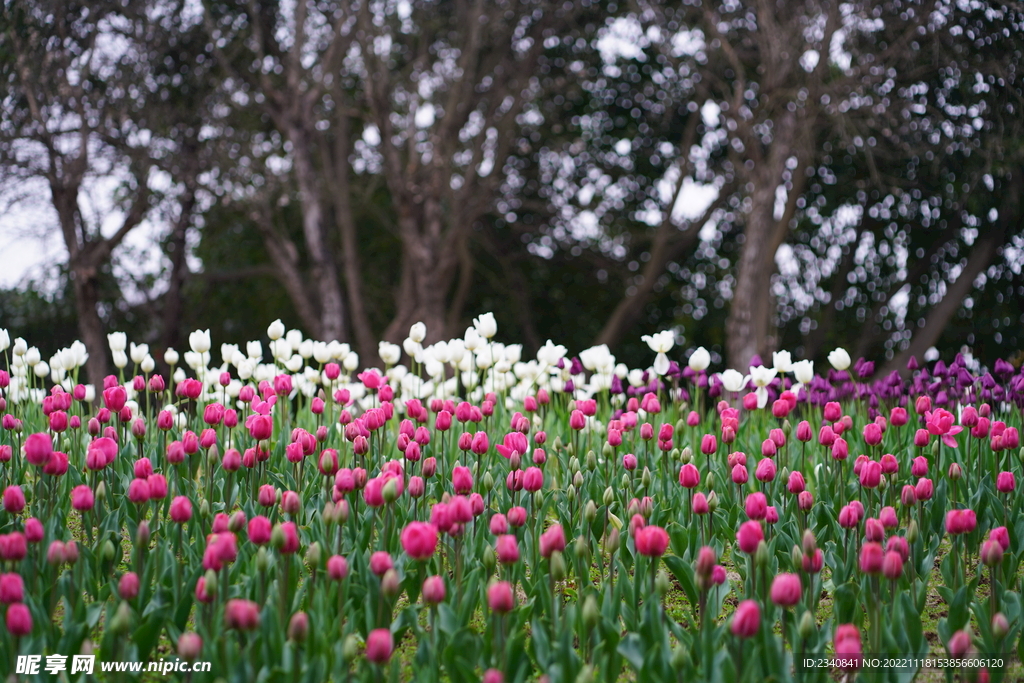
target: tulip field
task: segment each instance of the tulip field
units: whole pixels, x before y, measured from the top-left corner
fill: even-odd
[[[627,368],[603,345],[575,353],[550,341],[528,360],[519,346],[499,343],[493,315],[485,314],[461,338],[424,345],[427,330],[415,324],[401,346],[381,341],[379,358],[361,358],[345,344],[312,341],[274,321],[263,340],[214,348],[207,331],[190,334],[188,351],[160,350],[160,367],[149,349],[112,332],[108,349],[63,348],[47,360],[28,342],[0,331],[0,491],[0,670],[9,681],[288,681],[570,681],[1020,681],[1023,506],[1015,486],[1022,473],[1023,372],[1000,359],[990,369],[960,355],[886,374],[836,348],[824,368],[780,352],[742,369],[714,369],[707,350],[679,354],[671,331],[644,338],[651,350],[649,368]],[[90,353],[110,353],[118,372],[94,387],[79,382]],[[163,673],[102,670],[106,662],[159,662]],[[91,655],[94,672],[73,671],[72,659]]]

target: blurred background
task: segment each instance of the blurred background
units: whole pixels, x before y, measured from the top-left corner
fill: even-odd
[[[744,369],[752,356],[782,349],[819,361],[836,345],[876,361],[879,372],[962,351],[988,366],[1001,357],[1020,365],[1024,316],[1024,89],[1024,9],[994,2],[719,0],[606,2],[529,0],[219,1],[0,0],[0,325],[50,353],[78,338],[88,344],[90,376],[109,371],[105,332],[118,329],[155,350],[186,345],[189,330],[209,328],[216,343],[260,338],[275,317],[317,339],[345,341],[373,364],[379,339],[402,340],[413,322],[426,322],[428,342],[461,334],[474,316],[492,309],[504,341],[523,343],[528,355],[550,338],[576,352],[602,342],[629,364],[651,362],[641,334],[674,329],[680,358],[702,344],[716,363]]]

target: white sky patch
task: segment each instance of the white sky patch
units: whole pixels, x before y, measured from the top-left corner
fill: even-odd
[[[721,109],[719,105],[713,101],[709,100],[701,107],[701,114],[703,122],[710,127],[715,127],[719,124]]]
[[[414,122],[417,128],[423,129],[432,126],[435,120],[435,106],[429,103],[425,103],[416,109]]]
[[[639,22],[634,16],[617,18],[603,30],[596,42],[596,46],[600,53],[603,61],[607,64],[614,63],[618,58],[644,60],[643,48],[649,43]]]
[[[675,34],[671,40],[672,50],[673,56],[678,57],[685,55],[695,55],[705,47],[705,40],[702,32],[698,30],[682,30]]]

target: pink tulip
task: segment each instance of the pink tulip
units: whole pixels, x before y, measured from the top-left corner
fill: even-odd
[[[730,629],[733,634],[741,638],[751,638],[758,632],[760,625],[760,608],[757,602],[753,600],[744,600],[737,607],[731,620]]]

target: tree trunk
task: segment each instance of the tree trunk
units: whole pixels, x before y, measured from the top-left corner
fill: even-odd
[[[771,293],[771,279],[776,269],[775,256],[788,231],[790,221],[796,209],[796,200],[802,190],[805,175],[803,171],[807,153],[804,147],[808,141],[807,122],[800,121],[794,113],[784,112],[775,120],[775,135],[770,151],[749,175],[753,188],[750,195],[751,207],[746,219],[742,252],[737,265],[737,282],[726,326],[726,348],[729,366],[741,370],[747,368],[753,356],[759,355],[764,359],[774,348],[773,320],[774,302]],[[786,207],[780,220],[774,218],[777,187],[782,183],[788,159],[794,155],[798,158]]]
[[[319,300],[319,325],[317,330],[310,331],[322,341],[343,340],[347,339],[344,321],[344,307],[334,261],[328,252],[323,235],[323,214],[316,172],[311,158],[309,141],[299,130],[293,129],[289,136],[293,146],[293,155],[302,211],[303,228],[310,266],[310,277]]]
[[[186,193],[181,202],[181,213],[169,240],[169,245],[172,249],[171,254],[171,267],[167,291],[164,296],[163,317],[163,325],[161,340],[164,348],[178,348],[181,343],[181,331],[182,291],[188,271],[186,256],[186,235],[195,201],[194,187],[186,187]]]
[[[451,287],[458,264],[458,253],[451,247],[453,240],[450,234],[442,236],[439,222],[431,220],[421,229],[417,218],[408,207],[402,207],[399,221],[403,246],[402,274],[398,298],[398,307],[395,317],[385,331],[383,338],[397,342],[405,338],[411,325],[421,321],[426,325],[427,335],[426,344],[447,337],[447,294]],[[434,200],[428,199],[425,203],[429,204]]]
[[[320,326],[321,322],[313,302],[300,273],[298,251],[294,243],[279,234],[272,225],[269,207],[264,206],[253,211],[251,217],[260,230],[265,247],[273,265],[276,278],[281,283],[289,297],[302,324],[311,331],[312,336],[322,338]]]
[[[352,212],[351,187],[349,173],[349,120],[347,116],[341,115],[335,133],[335,152],[331,161],[325,153],[325,168],[327,180],[331,185],[330,192],[340,235],[343,270],[352,330],[356,349],[363,358],[373,358],[377,352],[377,344],[372,331],[364,300],[357,232]]]
[[[76,311],[81,340],[85,345],[89,354],[86,367],[89,382],[95,386],[98,395],[102,390],[104,378],[110,373],[110,366],[107,361],[108,347],[103,324],[98,311],[98,284],[95,268],[72,265]]]
[[[974,246],[964,268],[955,281],[949,284],[943,297],[929,312],[922,327],[913,334],[910,345],[903,351],[895,356],[884,372],[888,373],[895,369],[903,373],[907,373],[906,364],[910,357],[922,358],[925,352],[937,343],[950,321],[960,308],[964,299],[973,289],[975,279],[991,262],[1003,242],[1003,229],[992,229],[981,237]]]
[[[929,312],[922,327],[914,333],[907,348],[896,355],[883,372],[888,373],[896,370],[905,376],[909,371],[906,366],[910,357],[921,358],[927,350],[936,344],[950,321],[960,308],[965,297],[972,291],[975,279],[987,268],[1002,246],[1007,235],[1018,231],[1024,220],[1024,215],[1021,211],[1021,195],[1024,190],[1024,168],[1015,167],[1003,190],[997,225],[982,229],[964,268],[955,281],[949,284],[943,297]]]

